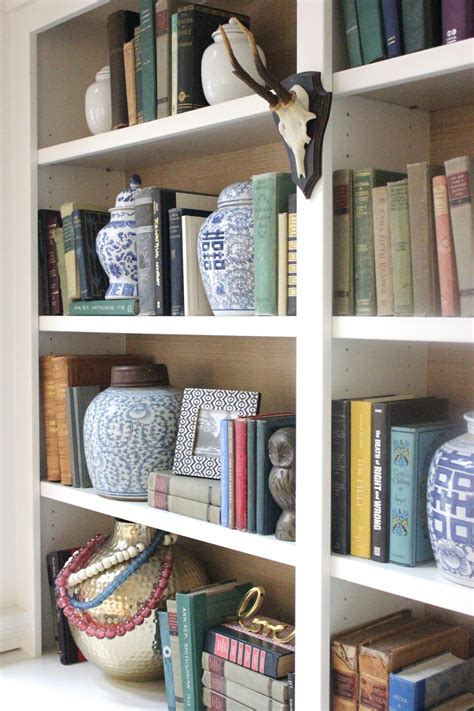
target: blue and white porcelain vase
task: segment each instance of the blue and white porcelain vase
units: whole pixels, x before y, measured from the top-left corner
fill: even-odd
[[[452,581],[467,586],[474,587],[474,410],[463,415],[468,424],[468,432],[447,442],[437,449],[432,459],[428,476],[427,505],[428,525],[431,543],[438,568],[442,575]]]
[[[96,237],[96,251],[101,264],[109,279],[109,285],[104,299],[138,298],[138,280],[137,259],[135,239],[135,223],[134,194],[141,184],[141,178],[137,175],[133,175],[129,184],[129,188],[118,194],[115,206],[109,210],[111,217],[109,223],[102,228]]]
[[[84,422],[84,444],[86,460],[92,483],[98,494],[106,497],[127,500],[147,500],[148,476],[152,471],[172,469],[180,413],[182,392],[169,386],[167,367],[162,364],[141,365],[112,367],[111,386],[96,396],[87,409]]]
[[[198,258],[201,276],[206,294],[214,315],[255,315],[255,295],[253,228],[252,181],[243,181],[228,186],[219,195],[217,209],[206,220],[201,227],[198,239]]]

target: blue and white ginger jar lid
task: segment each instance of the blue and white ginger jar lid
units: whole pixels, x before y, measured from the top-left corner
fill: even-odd
[[[115,205],[110,211],[120,209],[134,209],[134,197],[137,189],[141,187],[141,179],[139,175],[135,174],[131,176],[129,183],[129,187],[120,192],[117,196],[116,200]]]

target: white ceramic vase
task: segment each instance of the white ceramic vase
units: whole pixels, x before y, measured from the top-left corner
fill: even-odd
[[[109,66],[105,66],[95,76],[96,81],[87,88],[85,96],[85,112],[87,124],[89,129],[92,134],[97,134],[112,130],[111,92],[110,77],[110,70]]]
[[[202,87],[206,99],[211,105],[250,95],[254,92],[233,73],[232,67],[228,58],[220,31],[216,30],[212,35],[214,42],[206,48],[203,54],[201,68]],[[264,85],[263,81],[257,73],[251,50],[245,35],[239,27],[235,19],[231,18],[227,24],[223,26],[231,45],[233,51],[236,58],[241,65],[259,84]],[[262,50],[258,48],[259,54],[264,64],[266,64],[265,56]]]

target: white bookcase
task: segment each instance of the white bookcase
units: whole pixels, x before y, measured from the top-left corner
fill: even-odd
[[[265,102],[254,96],[102,135],[88,136],[83,109],[84,92],[99,68],[107,63],[105,17],[116,8],[136,8],[136,0],[33,0],[8,4],[1,15],[3,47],[2,78],[7,111],[2,122],[3,179],[2,184],[2,273],[4,292],[2,331],[2,533],[5,541],[2,576],[9,581],[2,590],[0,631],[9,639],[4,648],[20,647],[36,658],[51,644],[49,597],[43,571],[46,551],[80,542],[91,533],[110,528],[115,516],[174,531],[205,562],[214,576],[237,574],[266,586],[270,610],[295,621],[298,629],[297,700],[300,709],[329,710],[329,633],[406,605],[421,613],[430,605],[466,620],[474,613],[469,590],[442,580],[433,563],[413,569],[330,555],[330,398],[393,391],[449,395],[458,413],[472,403],[472,358],[473,324],[471,319],[394,319],[332,318],[331,276],[332,170],[367,165],[402,170],[408,162],[446,158],[473,151],[472,125],[463,117],[472,115],[474,100],[474,39],[365,67],[343,70],[345,47],[338,2],[327,0],[257,0],[253,3],[225,0],[215,3],[250,13],[258,40],[281,78],[296,70],[321,70],[325,88],[335,92],[323,153],[323,176],[309,201],[298,195],[298,316],[294,318],[241,318],[37,317],[36,209],[56,208],[69,199],[99,200],[110,206],[130,173],[140,172],[145,184],[216,191],[253,173],[287,169],[286,155]],[[146,504],[110,501],[88,492],[40,481],[39,355],[47,353],[150,352],[169,366],[172,383],[181,386],[237,387],[261,390],[263,410],[296,408],[298,420],[297,491],[298,540],[296,544],[234,531],[149,508]],[[86,665],[57,669],[44,657],[28,668],[47,670],[48,684],[67,683],[113,707],[99,673]],[[123,702],[135,708],[148,708],[153,692],[141,685],[123,692]],[[157,685],[154,708],[166,709],[162,685]]]

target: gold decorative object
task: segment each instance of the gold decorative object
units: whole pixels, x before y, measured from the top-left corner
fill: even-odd
[[[253,617],[260,609],[263,603],[265,594],[265,589],[261,586],[254,586],[243,597],[237,612],[239,623],[244,630],[271,638],[275,641],[281,644],[286,644],[295,639],[295,629],[286,623],[279,622],[268,617]],[[281,634],[288,630],[287,634]]]

